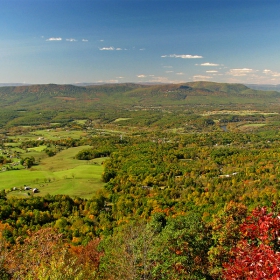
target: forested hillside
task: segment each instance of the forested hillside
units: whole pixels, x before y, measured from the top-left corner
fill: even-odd
[[[2,115],[0,137],[0,279],[7,279],[212,279],[278,279],[280,275],[280,259],[279,255],[280,223],[279,184],[280,180],[279,157],[280,145],[279,92],[254,91],[242,85],[197,82],[175,85],[145,85],[127,84],[88,86],[84,87],[49,85],[0,88]]]
[[[74,98],[72,101],[96,101],[102,104],[109,101],[110,105],[114,100],[120,100],[124,104],[132,104],[136,101],[146,105],[154,105],[157,103],[165,104],[165,99],[173,102],[183,100],[188,96],[210,96],[208,97],[220,96],[226,98],[232,98],[238,96],[249,97],[253,95],[257,97],[262,96],[265,100],[272,97],[270,96],[279,97],[279,93],[275,91],[265,91],[253,90],[243,85],[237,84],[222,84],[206,82],[190,82],[192,83],[178,84],[154,85],[126,84],[117,84],[99,85],[85,86],[63,85],[50,84],[48,85],[39,85],[4,87],[0,87],[0,95],[2,103],[6,107],[18,105],[33,106],[38,105],[39,101],[44,102],[50,105],[49,100],[60,99],[56,101],[70,101]],[[199,103],[200,99],[194,99],[190,101]],[[188,104],[187,100],[182,104]],[[252,103],[258,102],[255,99]],[[223,100],[227,103],[229,101]],[[242,103],[241,99],[239,102]]]

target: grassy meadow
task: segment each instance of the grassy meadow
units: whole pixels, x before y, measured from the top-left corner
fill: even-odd
[[[9,137],[9,138],[17,141],[20,143],[25,141],[34,140],[46,139],[53,140],[57,140],[65,138],[79,139],[78,138],[87,136],[87,133],[81,130],[71,130],[71,131],[60,128],[53,128],[55,129],[35,130],[28,133],[25,133],[21,135],[14,135]],[[12,143],[15,145],[17,144]],[[8,144],[11,145],[11,143]]]
[[[90,198],[96,190],[100,189],[104,185],[101,181],[101,175],[103,171],[102,163],[106,158],[100,158],[89,161],[83,161],[75,159],[75,155],[80,151],[90,146],[84,146],[69,148],[64,150],[52,157],[47,157],[43,151],[44,146],[34,148],[30,148],[26,156],[33,156],[37,159],[40,158],[39,164],[34,166],[29,169],[13,170],[4,172],[0,172],[0,190],[5,189],[11,189],[15,187],[19,189],[24,187],[24,185],[39,189],[39,193],[33,195],[60,194],[66,194],[72,196],[77,196],[85,198]],[[9,196],[27,196],[28,191],[22,191],[18,190],[9,192]]]

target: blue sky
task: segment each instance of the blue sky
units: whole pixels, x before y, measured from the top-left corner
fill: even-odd
[[[53,83],[100,82],[166,82],[175,83],[202,80],[218,82],[270,84],[280,84],[280,1],[262,0],[0,0],[0,83]]]

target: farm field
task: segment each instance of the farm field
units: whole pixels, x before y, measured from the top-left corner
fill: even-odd
[[[87,133],[81,130],[70,130],[72,131],[65,130],[60,129],[62,128],[57,128],[53,129],[51,127],[50,129],[40,130],[35,130],[28,133],[21,135],[17,135],[11,136],[8,138],[22,142],[32,140],[44,140],[42,139],[54,140],[67,138],[78,139],[78,138],[87,136]]]
[[[274,112],[266,112],[250,110],[220,110],[218,111],[214,110],[212,111],[206,112],[201,115],[207,116],[212,115],[219,115],[223,114],[234,115],[239,115],[243,116],[248,115],[259,115],[257,114],[266,115],[277,115],[280,113]]]
[[[44,146],[34,148],[29,148],[30,152],[23,155],[33,156],[37,158],[41,157],[39,164],[35,165],[28,169],[14,170],[0,172],[0,189],[11,189],[15,187],[18,189],[27,186],[38,189],[39,193],[33,194],[42,196],[48,194],[67,194],[71,196],[77,196],[85,198],[90,198],[96,191],[102,187],[101,176],[103,169],[102,163],[106,158],[99,158],[89,161],[82,161],[74,158],[79,151],[90,147],[88,146],[84,146],[69,148],[60,152],[52,157],[46,157],[43,153]],[[9,196],[27,196],[27,192],[17,190],[9,193]]]

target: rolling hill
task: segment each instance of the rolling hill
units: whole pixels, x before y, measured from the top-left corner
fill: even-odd
[[[227,84],[208,82],[189,82],[191,83],[179,84],[151,85],[131,84],[130,83],[83,86],[65,85],[58,85],[54,84],[4,87],[0,87],[0,94],[1,106],[6,108],[15,109],[24,105],[27,109],[30,106],[50,105],[54,102],[63,104],[68,101],[72,101],[76,105],[80,103],[95,103],[107,105],[115,105],[115,103],[127,105],[139,104],[146,105],[156,105],[169,103],[171,106],[174,101],[176,105],[179,102],[183,104],[188,104],[188,98],[191,103],[195,103],[199,104],[204,103],[199,97],[208,97],[208,103],[211,103],[211,96],[217,102],[215,97],[219,96],[220,103],[234,102],[236,97],[243,98],[238,102],[248,102],[247,98],[250,98],[249,103],[258,103],[260,97],[263,102],[272,102],[271,98],[280,98],[280,93],[276,91],[268,91],[254,90],[240,84]],[[254,100],[251,99],[253,96]]]
[[[176,84],[147,85],[130,83],[116,84],[92,85],[85,86],[65,85],[50,84],[44,85],[12,86],[0,87],[0,102],[1,106],[0,119],[0,125],[30,125],[51,122],[60,122],[70,121],[74,119],[89,118],[97,118],[108,111],[142,109],[159,108],[171,110],[175,108],[196,108],[200,106],[223,106],[228,108],[244,106],[269,106],[273,105],[278,106],[280,96],[280,92],[255,90],[241,84],[231,84],[207,82],[188,82],[190,83]]]

